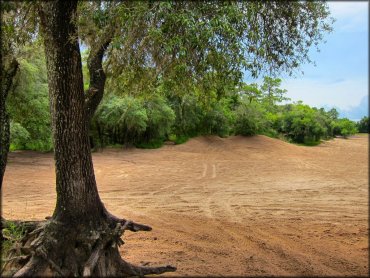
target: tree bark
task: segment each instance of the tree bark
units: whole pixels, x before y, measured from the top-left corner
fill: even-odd
[[[88,59],[87,64],[89,72],[90,82],[88,90],[85,93],[85,104],[88,120],[90,121],[103,97],[104,90],[106,78],[102,63],[104,54],[112,39],[112,32],[108,32],[111,31],[107,29],[108,33],[104,34],[105,36],[102,41],[97,43],[92,46]]]
[[[61,276],[141,276],[149,274],[159,274],[177,269],[171,266],[149,267],[131,265],[120,258],[118,247],[124,243],[121,237],[126,230],[135,231],[150,231],[151,227],[115,217],[106,210],[99,196],[95,179],[88,135],[89,120],[98,103],[94,101],[88,106],[89,98],[85,99],[83,88],[82,65],[75,22],[77,1],[59,1],[42,2],[39,8],[41,31],[43,36],[46,56],[54,148],[54,153],[56,176],[57,204],[52,217],[42,223],[32,226],[36,228],[31,232],[27,232],[22,241],[31,255],[27,263],[15,273],[15,277],[44,276],[46,273]],[[89,74],[99,74],[93,78],[90,88],[95,87],[100,91],[104,89],[105,75],[95,71]],[[94,57],[97,61],[90,61],[90,67],[100,68],[105,48],[101,48]]]
[[[1,189],[6,167],[10,143],[10,121],[9,116],[6,109],[6,100],[13,86],[14,82],[14,78],[19,68],[19,64],[17,60],[13,57],[4,57],[3,49],[1,51],[2,56],[1,65],[1,84],[0,107],[0,189]]]
[[[48,81],[54,145],[54,152],[56,175],[57,202],[53,217],[58,221],[79,222],[83,219],[95,222],[103,216],[104,209],[98,194],[94,173],[88,134],[88,112],[85,108],[85,96],[83,88],[83,80],[81,59],[77,36],[75,21],[77,1],[59,1],[57,2],[44,2],[40,10],[41,28],[44,39],[45,51],[48,75]]]

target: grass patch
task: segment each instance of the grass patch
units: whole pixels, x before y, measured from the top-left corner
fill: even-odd
[[[137,143],[136,142],[135,147],[143,149],[154,149],[162,147],[164,143],[162,139],[154,139],[147,142],[143,142]]]
[[[188,136],[180,135],[182,136],[177,136],[176,140],[174,141],[176,145],[177,144],[182,144],[188,141],[189,139],[189,137]]]
[[[303,143],[295,143],[296,145],[303,146],[316,146],[320,144],[322,142],[320,141],[307,141]]]
[[[16,225],[16,224],[10,221],[6,221],[5,225],[3,226],[7,227],[2,229],[2,235],[4,239],[3,241],[2,239],[2,258],[4,259],[7,255],[10,249],[15,242],[20,241],[25,233],[25,230],[23,226]]]
[[[107,145],[106,148],[118,149],[123,148],[123,145],[121,144],[110,144],[112,145]]]
[[[178,144],[182,144],[188,141],[190,137],[185,135],[181,135],[171,134],[168,136],[168,140],[173,142],[177,145]]]

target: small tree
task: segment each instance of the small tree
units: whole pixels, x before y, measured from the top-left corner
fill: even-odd
[[[369,133],[370,131],[369,121],[369,117],[365,116],[357,123],[358,132],[359,131],[361,133]]]
[[[338,119],[335,123],[334,130],[334,134],[337,135],[343,136],[344,138],[348,138],[349,136],[354,134],[358,132],[358,130],[355,122],[352,121],[346,118],[342,118],[344,119]]]

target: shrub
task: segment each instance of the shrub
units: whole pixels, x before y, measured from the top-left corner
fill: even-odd
[[[339,119],[335,122],[334,133],[336,135],[340,135],[344,137],[344,138],[348,138],[348,136],[352,135],[358,132],[358,130],[356,126],[356,123],[346,118],[342,118],[344,119]]]
[[[171,131],[171,129],[175,121],[175,114],[167,102],[163,97],[158,96],[154,96],[144,102],[144,107],[145,107],[148,119],[147,122],[147,127],[142,137],[144,142],[155,141],[159,142],[159,141],[164,139]]]
[[[175,122],[173,126],[173,132],[177,135],[184,135],[192,137],[198,135],[200,132],[200,125],[202,120],[204,116],[204,113],[201,107],[197,101],[197,99],[194,95],[188,94],[190,95],[178,96],[173,96],[169,98],[170,104],[172,108],[175,113]]]
[[[34,45],[30,47],[25,47],[20,54],[19,60],[20,66],[17,76],[16,85],[13,92],[9,96],[7,100],[7,108],[11,119],[13,123],[13,136],[11,136],[11,149],[26,149],[48,151],[52,149],[52,143],[50,119],[48,91],[45,60],[42,54],[43,49],[38,42]],[[23,127],[23,132],[19,130]]]
[[[267,123],[263,109],[256,103],[252,103],[248,104],[244,102],[236,109],[235,113],[236,117],[235,124],[235,133],[246,136],[247,135],[254,135],[262,132],[266,130]]]
[[[222,99],[221,101],[214,103],[206,113],[203,119],[202,124],[203,128],[202,129],[203,133],[208,134],[215,134],[221,137],[227,137],[232,130],[232,126],[235,120],[235,115],[230,109],[225,99]]]
[[[164,142],[163,141],[162,139],[156,138],[154,139],[150,139],[150,140],[145,142],[141,142],[135,143],[135,147],[143,149],[154,149],[162,147]]]
[[[11,151],[18,149],[24,149],[30,137],[30,135],[28,131],[19,123],[11,121],[10,124],[10,139],[11,143],[10,148]]]
[[[283,112],[283,120],[281,130],[285,135],[294,142],[299,143],[313,144],[314,142],[318,142],[323,137],[327,134],[327,129],[324,124],[322,120],[318,111],[306,105],[300,103],[287,106],[284,114]]]
[[[366,117],[366,116],[362,118],[357,124],[358,131],[361,133],[369,133],[370,131],[369,121],[369,117]]]
[[[100,138],[100,142],[108,141],[109,144],[113,143],[130,144],[136,143],[140,135],[146,130],[148,118],[145,108],[140,100],[129,96],[122,97],[112,96],[102,102],[96,113],[95,120]]]

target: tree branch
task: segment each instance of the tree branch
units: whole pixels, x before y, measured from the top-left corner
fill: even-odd
[[[112,36],[109,34],[101,43],[97,43],[92,46],[87,62],[89,72],[90,82],[89,87],[85,93],[85,106],[87,114],[87,119],[90,120],[94,114],[103,96],[105,84],[106,76],[102,65],[103,57],[105,52],[112,40]]]

